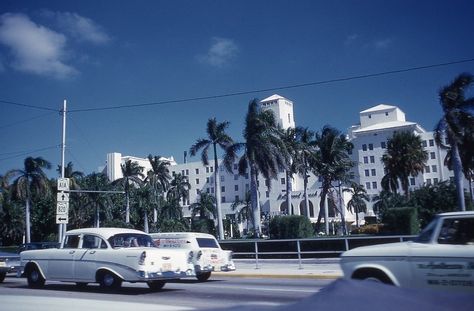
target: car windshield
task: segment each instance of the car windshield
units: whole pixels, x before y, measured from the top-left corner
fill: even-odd
[[[437,223],[438,221],[437,217],[433,220],[424,228],[416,239],[414,239],[415,242],[422,243],[428,243],[430,242]]]
[[[152,238],[148,235],[136,233],[124,233],[122,234],[117,234],[109,238],[108,240],[110,244],[113,248],[136,247],[155,247]]]

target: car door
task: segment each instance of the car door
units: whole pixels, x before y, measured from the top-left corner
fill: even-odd
[[[414,286],[421,287],[446,290],[467,290],[474,291],[474,218],[464,218],[447,218],[442,220],[443,222],[436,240],[428,244],[414,243],[412,250],[412,269],[414,277]]]
[[[95,281],[95,276],[98,264],[97,260],[97,256],[107,248],[107,246],[104,240],[98,236],[86,234],[84,234],[82,238],[82,242],[80,250],[77,251],[74,256],[74,271],[75,279],[79,281],[88,282]]]
[[[74,257],[78,250],[79,243],[80,239],[80,235],[74,234],[66,235],[63,246],[62,248],[55,250],[54,255],[48,259],[48,269],[47,278],[57,280],[74,280]]]

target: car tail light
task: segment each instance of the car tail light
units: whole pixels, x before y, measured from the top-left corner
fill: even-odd
[[[144,265],[145,263],[146,255],[146,251],[143,251],[140,256],[138,264],[140,265]]]
[[[200,250],[199,250],[196,257],[197,261],[198,259],[199,261],[202,256],[203,252]]]
[[[194,255],[193,251],[190,251],[188,254],[187,262],[190,263],[194,262],[193,261],[193,257]]]

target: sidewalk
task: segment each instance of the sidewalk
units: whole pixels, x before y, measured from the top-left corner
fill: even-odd
[[[339,258],[326,258],[322,259],[305,259],[299,264],[298,260],[285,260],[261,259],[257,262],[253,259],[233,259],[236,266],[236,271],[226,272],[213,272],[213,275],[218,275],[224,277],[256,277],[289,278],[304,278],[327,279],[336,279],[342,277],[342,271],[339,264]]]

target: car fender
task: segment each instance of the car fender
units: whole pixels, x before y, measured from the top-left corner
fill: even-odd
[[[363,263],[355,266],[354,267],[351,276],[352,277],[356,271],[363,269],[373,269],[381,271],[390,279],[395,286],[400,286],[400,284],[398,280],[391,271],[384,266],[379,264],[369,264]]]
[[[29,260],[25,265],[23,270],[21,274],[22,276],[26,276],[25,272],[33,266],[36,266],[39,271],[41,275],[44,279],[47,279],[47,277],[43,270],[43,269],[40,264],[36,261],[32,260]]]
[[[126,280],[123,275],[116,270],[111,268],[107,266],[101,266],[96,269],[96,276],[97,278],[97,274],[102,270],[105,270],[113,273],[117,276],[121,278],[122,280]]]

